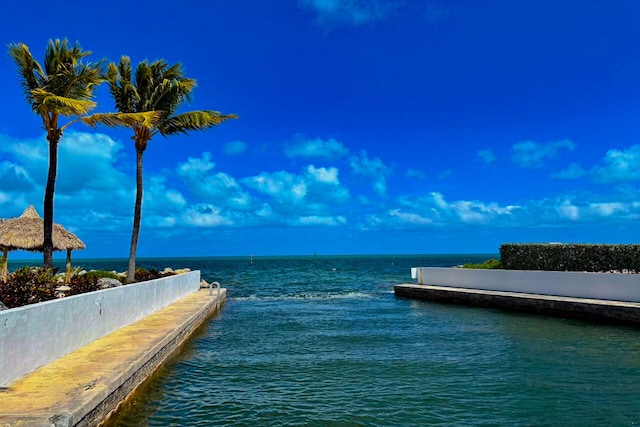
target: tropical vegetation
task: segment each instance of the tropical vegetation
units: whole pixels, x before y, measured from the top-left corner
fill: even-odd
[[[64,276],[56,273],[56,269],[41,267],[23,266],[11,273],[6,281],[0,281],[0,303],[4,303],[7,308],[14,308],[67,296],[91,292],[101,289],[100,278],[109,278],[124,281],[124,274],[101,270],[85,271],[77,268],[68,284],[64,285]],[[132,282],[141,282],[174,275],[173,271],[160,272],[154,269],[137,268]],[[66,287],[60,289],[61,285]]]
[[[57,174],[58,145],[65,129],[97,106],[93,100],[95,88],[104,80],[103,62],[86,63],[82,60],[91,54],[91,51],[84,51],[78,43],[70,45],[68,40],[49,40],[43,65],[36,61],[25,43],[9,44],[9,53],[16,64],[26,99],[35,113],[41,117],[47,136],[49,147],[49,166],[44,198],[43,215],[44,223],[43,250],[44,266],[49,268],[53,267],[53,227],[55,183]],[[62,117],[69,119],[65,124],[60,123]]]
[[[179,134],[186,134],[191,131],[204,130],[217,125],[230,118],[236,118],[236,115],[224,115],[217,111],[209,110],[202,110],[177,113],[179,107],[186,101],[190,101],[192,91],[196,85],[196,81],[183,75],[180,63],[170,65],[164,60],[157,60],[151,63],[144,61],[137,66],[134,77],[132,70],[130,58],[124,55],[118,64],[110,63],[108,67],[107,80],[118,113],[96,114],[82,120],[92,126],[102,124],[109,126],[124,126],[132,128],[136,154],[136,193],[127,280],[133,280],[135,271],[135,263],[141,220],[141,212],[143,196],[143,155],[151,139],[158,134],[165,136]]]
[[[186,101],[190,101],[196,80],[184,76],[180,63],[171,65],[162,59],[151,62],[143,61],[137,67],[134,75],[129,57],[123,55],[118,64],[110,63],[105,71],[104,60],[93,63],[82,61],[92,52],[82,50],[78,43],[71,46],[67,40],[56,40],[48,43],[43,66],[38,63],[24,43],[9,44],[9,53],[16,64],[26,99],[33,111],[41,117],[46,130],[49,147],[49,167],[44,199],[43,272],[50,272],[53,265],[53,225],[55,184],[57,172],[57,149],[64,130],[77,120],[91,126],[104,125],[115,127],[127,127],[132,129],[136,153],[136,192],[127,278],[128,283],[136,279],[135,261],[140,230],[143,193],[143,155],[149,142],[157,134],[165,136],[207,129],[237,116],[212,110],[203,110],[183,112],[177,111]],[[88,114],[97,105],[93,100],[95,88],[105,80],[108,84],[111,95],[115,103],[116,113]],[[67,118],[67,123],[61,124],[61,117]]]
[[[502,264],[501,260],[495,259],[492,258],[481,263],[471,263],[465,264],[462,266],[463,268],[474,269],[500,269],[502,268]]]

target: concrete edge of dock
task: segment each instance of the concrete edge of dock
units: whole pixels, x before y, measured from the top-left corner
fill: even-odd
[[[620,301],[568,297],[523,293],[425,285],[411,284],[399,284],[394,286],[395,296],[433,301],[443,303],[492,308],[558,317],[575,318],[603,322],[640,326],[640,303]]]
[[[175,354],[192,334],[221,307],[226,298],[226,288],[210,295],[208,290],[202,289],[188,295],[132,324],[119,329],[112,333],[74,351],[20,378],[8,386],[0,389],[0,426],[94,426],[103,424],[117,409],[150,375]]]

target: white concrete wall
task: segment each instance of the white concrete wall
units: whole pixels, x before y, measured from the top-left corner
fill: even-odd
[[[412,278],[417,279],[417,284],[475,289],[538,294],[560,296],[635,302],[640,302],[640,274],[593,273],[583,272],[529,271],[490,269],[488,270],[476,269],[423,267],[412,269]]]
[[[78,295],[8,310],[0,311],[0,387],[7,385],[17,378],[117,329],[134,322],[182,297],[199,289],[200,281],[200,271],[186,273],[145,282]]]

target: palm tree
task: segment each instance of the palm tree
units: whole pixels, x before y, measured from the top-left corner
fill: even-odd
[[[108,67],[107,80],[118,113],[96,114],[82,120],[87,124],[94,126],[101,124],[112,126],[125,126],[133,129],[136,154],[136,194],[132,234],[127,277],[128,283],[135,279],[135,262],[141,219],[141,211],[143,195],[143,155],[150,140],[158,133],[164,136],[211,128],[236,115],[223,115],[217,111],[207,110],[192,111],[176,114],[178,109],[184,101],[190,101],[192,91],[196,85],[196,81],[183,75],[180,62],[171,66],[164,60],[157,60],[151,63],[144,61],[139,64],[135,72],[135,80],[132,80],[132,69],[129,57],[123,56],[118,64],[110,63]]]
[[[53,260],[53,206],[57,168],[57,156],[58,144],[65,129],[96,106],[92,100],[96,86],[104,81],[103,62],[91,63],[83,63],[83,59],[93,52],[83,51],[77,42],[72,47],[67,39],[61,40],[49,41],[45,54],[44,67],[34,59],[27,46],[23,43],[9,44],[9,53],[17,65],[18,72],[27,101],[31,106],[33,111],[41,117],[46,131],[49,148],[49,166],[45,191],[43,212],[44,216],[43,254],[45,266],[51,268]],[[60,117],[75,118],[61,126]]]

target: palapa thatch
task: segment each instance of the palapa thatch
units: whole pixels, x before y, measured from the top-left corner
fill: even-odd
[[[3,251],[2,268],[2,278],[6,281],[7,271],[7,259],[8,251],[12,250],[43,251],[44,220],[39,215],[31,204],[20,217],[0,221],[0,247]],[[71,268],[71,251],[75,249],[86,249],[85,244],[74,234],[66,230],[61,225],[53,223],[53,237],[52,238],[54,250],[59,251],[67,250],[67,282],[70,278]]]

